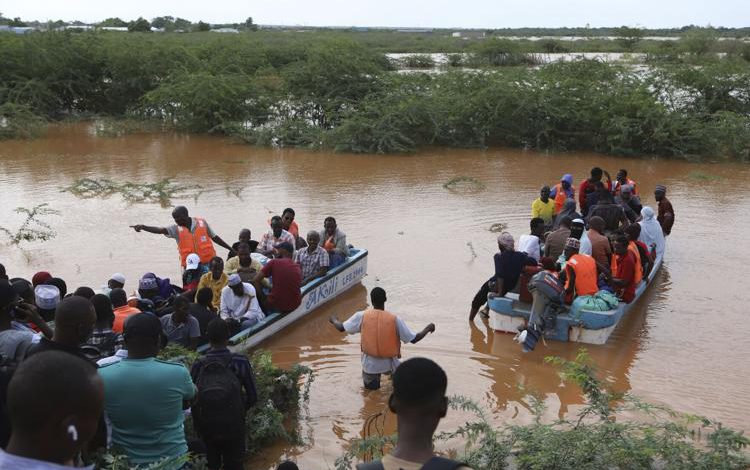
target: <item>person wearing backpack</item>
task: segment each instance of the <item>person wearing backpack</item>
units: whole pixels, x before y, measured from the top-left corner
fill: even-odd
[[[251,365],[246,356],[232,353],[227,347],[230,336],[228,323],[220,317],[208,323],[207,334],[211,346],[204,356],[198,359],[192,366],[191,375],[198,391],[191,410],[196,431],[206,446],[208,469],[242,470],[245,450],[245,417],[248,409],[256,403],[257,397],[254,375]]]
[[[446,395],[447,377],[443,369],[432,360],[424,358],[412,358],[400,364],[393,374],[393,391],[389,398],[388,404],[391,411],[397,415],[397,441],[394,450],[380,460],[357,465],[357,470],[472,470],[468,466],[456,461],[435,456],[433,449],[433,435],[441,419],[447,415],[448,399]]]

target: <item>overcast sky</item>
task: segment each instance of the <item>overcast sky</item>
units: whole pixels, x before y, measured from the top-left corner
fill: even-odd
[[[4,16],[43,21],[61,19],[94,22],[110,17],[120,17],[127,20],[142,16],[149,19],[165,15],[179,16],[194,21],[202,20],[212,23],[240,22],[251,15],[258,24],[306,25],[313,26],[361,26],[475,28],[590,26],[604,26],[677,27],[690,24],[737,27],[750,26],[750,0],[489,0],[265,0],[261,1],[237,0],[77,0],[70,1],[50,0],[5,0],[0,3],[0,11]]]

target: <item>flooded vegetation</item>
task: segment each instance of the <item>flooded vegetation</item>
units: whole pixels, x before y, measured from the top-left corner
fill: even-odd
[[[624,31],[618,50],[640,51],[648,65],[647,69],[586,59],[546,64],[542,51],[565,51],[568,46],[494,38],[472,41],[458,54],[447,56],[445,74],[395,74],[397,66],[426,71],[436,63],[431,56],[407,55],[394,61],[356,36],[322,34],[309,37],[246,34],[231,38],[194,35],[167,35],[48,32],[24,36],[0,35],[0,53],[5,64],[0,73],[0,92],[4,100],[0,137],[29,137],[37,134],[43,121],[85,116],[107,116],[96,132],[112,136],[166,127],[188,132],[229,135],[255,145],[373,153],[412,152],[425,146],[478,147],[501,145],[550,150],[587,150],[619,155],[653,155],[711,159],[724,158],[747,160],[750,146],[750,59],[741,40],[733,50],[710,30],[690,30],[676,43],[661,41],[656,49],[640,50],[637,33]],[[122,125],[113,124],[112,118],[124,120]]]
[[[173,132],[128,134],[115,138],[98,136],[93,122],[52,126],[44,138],[0,141],[0,183],[5,189],[2,225],[14,231],[26,218],[12,209],[47,202],[61,214],[42,218],[58,235],[50,240],[23,243],[29,257],[3,242],[0,255],[8,271],[27,277],[43,269],[63,278],[71,286],[103,284],[115,270],[134,280],[149,270],[164,278],[181,279],[173,240],[139,236],[128,225],[142,223],[169,224],[170,212],[157,201],[133,205],[121,196],[82,198],[63,190],[82,178],[151,184],[169,178],[178,185],[200,185],[204,193],[195,201],[190,194],[172,196],[171,205],[186,204],[193,215],[205,217],[217,234],[230,241],[243,226],[258,236],[265,230],[270,216],[288,206],[295,209],[301,232],[321,228],[324,218],[333,213],[352,244],[370,250],[365,286],[355,288],[259,346],[270,352],[274,366],[287,370],[297,363],[314,370],[317,379],[310,385],[308,409],[298,422],[302,444],[276,440],[253,458],[252,468],[272,468],[283,455],[311,468],[329,467],[359,439],[378,434],[389,436],[395,432],[395,419],[386,406],[391,382],[386,381],[379,392],[362,392],[359,338],[341,336],[327,321],[331,314],[344,318],[367,306],[367,290],[380,285],[388,291],[390,307],[410,324],[436,323],[437,331],[417,346],[404,345],[404,358],[422,355],[434,358],[449,374],[449,395],[461,396],[477,404],[497,431],[515,426],[528,430],[525,455],[563,457],[534,451],[544,435],[559,443],[588,443],[572,452],[607,443],[596,430],[621,432],[624,442],[648,444],[636,423],[667,423],[673,418],[662,414],[657,421],[643,420],[630,401],[616,401],[616,421],[599,422],[598,414],[583,422],[590,434],[576,434],[574,425],[589,400],[578,386],[560,380],[560,367],[544,362],[548,355],[575,362],[579,347],[573,343],[548,342],[525,356],[510,335],[497,334],[485,324],[465,321],[475,288],[490,276],[498,231],[527,234],[530,205],[541,187],[570,172],[578,183],[596,165],[609,169],[626,168],[638,184],[644,205],[655,204],[648,188],[665,183],[679,216],[662,269],[649,290],[613,333],[607,344],[587,348],[603,388],[675,410],[674,423],[690,433],[684,442],[696,445],[706,457],[705,435],[718,430],[699,421],[685,422],[683,414],[709,417],[711,422],[748,433],[750,373],[747,363],[742,294],[746,281],[706,246],[741,246],[750,228],[747,218],[737,218],[736,227],[717,238],[717,213],[745,214],[750,210],[750,200],[727,193],[726,187],[743,186],[750,178],[748,165],[733,161],[703,162],[606,156],[581,152],[547,153],[498,147],[486,149],[427,148],[408,155],[370,155],[237,145],[224,137]],[[451,410],[437,432],[451,433],[477,418],[470,412]],[[437,441],[441,452],[465,452],[463,438]],[[738,266],[750,263],[747,251],[736,250],[732,263]],[[374,415],[381,433],[364,431]],[[735,434],[727,434],[725,451],[731,452]],[[497,439],[507,450],[505,433]],[[453,180],[456,192],[443,187]],[[558,418],[575,423],[554,425]],[[474,192],[474,180],[485,188]]]

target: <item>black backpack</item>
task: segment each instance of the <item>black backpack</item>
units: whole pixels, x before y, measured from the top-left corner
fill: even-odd
[[[0,448],[5,448],[9,440],[11,432],[9,416],[7,406],[7,394],[9,382],[18,366],[18,362],[12,359],[0,354]]]
[[[244,425],[245,409],[240,382],[237,376],[229,367],[233,356],[226,359],[204,358],[198,359],[204,364],[196,380],[197,392],[196,399],[192,407],[192,413],[197,429],[202,436],[209,436],[216,439],[235,436],[238,428]]]
[[[454,470],[466,464],[445,458],[439,457],[433,457],[422,466],[420,470]],[[385,470],[380,460],[377,460],[372,462],[359,464],[356,466],[357,470]]]

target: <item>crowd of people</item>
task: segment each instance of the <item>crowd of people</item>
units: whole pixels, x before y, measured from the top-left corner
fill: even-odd
[[[565,174],[554,187],[542,186],[539,197],[531,203],[530,233],[520,236],[517,245],[511,233],[503,232],[497,237],[499,251],[494,257],[495,273],[477,292],[471,304],[469,319],[473,320],[487,300],[488,295],[503,296],[509,292],[518,290],[522,272],[546,271],[557,279],[564,291],[564,301],[575,309],[585,308],[595,310],[612,308],[619,302],[631,303],[634,299],[637,285],[648,276],[657,258],[663,254],[665,247],[665,237],[670,234],[675,220],[674,208],[668,198],[666,185],[657,185],[654,191],[657,211],[642,205],[636,182],[629,177],[627,170],[621,168],[613,181],[608,172],[596,167],[591,169],[590,176],[581,182],[576,193],[572,174]]]
[[[148,465],[166,458],[179,458],[198,448],[205,454],[209,469],[243,469],[247,411],[257,400],[254,373],[246,356],[228,350],[229,338],[239,330],[251,328],[271,312],[290,313],[301,303],[300,287],[344,262],[350,251],[345,236],[332,217],[325,218],[323,230],[308,232],[303,240],[291,208],[269,220],[270,229],[256,242],[249,229],[241,229],[237,241],[229,246],[202,218],[190,217],[186,208],[179,205],[172,213],[175,224],[166,227],[132,226],[134,230],[164,235],[176,241],[183,270],[181,287],[148,272],[137,281],[137,290],[128,295],[126,276],[115,272],[100,290],[82,286],[69,294],[65,281],[46,272],[37,272],[31,279],[13,278],[0,266],[0,468],[57,469],[79,463],[94,450],[113,446],[122,450],[133,465]],[[472,303],[469,319],[473,319],[490,294],[503,295],[517,288],[522,271],[529,265],[559,278],[569,303],[608,292],[622,302],[632,302],[635,289],[662,253],[676,217],[664,186],[656,186],[657,211],[641,204],[636,183],[621,169],[613,182],[607,172],[595,167],[576,193],[571,175],[567,174],[552,188],[545,186],[531,206],[530,230],[517,241],[507,231],[499,235],[494,276],[483,284]],[[386,292],[377,286],[370,292],[372,307],[341,322],[333,315],[329,321],[338,331],[361,335],[363,385],[368,389],[379,389],[382,374],[392,374],[393,391],[387,403],[398,419],[398,441],[392,452],[379,461],[358,466],[363,469],[467,468],[458,462],[434,456],[432,434],[447,411],[446,373],[430,359],[416,358],[400,363],[400,343],[417,343],[436,330],[432,323],[416,334],[399,317],[385,310]],[[194,349],[205,343],[209,348],[189,370],[182,365],[156,359],[161,348],[171,343]],[[188,442],[184,428],[185,410],[190,409],[200,446]],[[216,255],[214,243],[228,250],[227,261]],[[297,468],[288,461],[279,468]]]
[[[186,208],[178,205],[172,213],[174,224],[166,227],[132,226],[133,230],[161,234],[176,241],[183,270],[181,286],[148,272],[130,287],[124,274],[114,273],[101,288],[79,287],[70,293],[64,279],[39,271],[29,279],[10,276],[0,264],[0,400],[3,409],[0,421],[0,447],[9,451],[0,454],[0,470],[23,462],[29,468],[58,468],[33,465],[23,459],[31,457],[58,465],[72,464],[82,451],[108,446],[120,448],[134,465],[147,465],[166,458],[179,458],[189,451],[184,429],[184,409],[189,407],[210,469],[242,469],[244,460],[246,411],[257,399],[253,370],[245,355],[231,353],[227,346],[231,336],[260,322],[270,313],[287,314],[301,304],[301,287],[344,262],[349,253],[346,237],[332,217],[326,217],[321,231],[310,231],[303,240],[292,208],[269,220],[269,229],[257,242],[249,229],[242,229],[231,247],[202,218],[190,217]],[[71,413],[61,431],[59,422],[44,422],[44,429],[33,429],[43,421],[42,412],[21,412],[13,397],[30,387],[29,381],[36,379],[34,397],[48,384],[59,400],[47,402],[63,408],[50,414]],[[208,348],[189,372],[183,365],[156,359],[161,348],[173,343],[193,350],[204,344]],[[42,436],[50,445],[32,450],[24,447],[23,439]],[[215,244],[228,249],[227,261],[216,255]],[[67,367],[71,370],[68,380],[63,379]],[[69,384],[74,391],[64,391]]]

